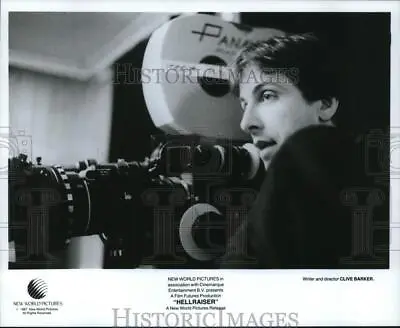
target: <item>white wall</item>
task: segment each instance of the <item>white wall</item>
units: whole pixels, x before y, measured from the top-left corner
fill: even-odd
[[[41,155],[43,164],[73,164],[79,160],[94,158],[102,162],[107,161],[111,124],[112,100],[112,87],[111,76],[105,74],[102,79],[94,79],[89,82],[81,82],[10,67],[9,86],[10,126],[12,133],[16,134],[20,131],[24,131],[25,135],[31,136],[32,144],[32,160]],[[69,266],[73,268],[84,267],[102,267],[102,244],[97,236],[74,239],[71,243],[68,256]]]
[[[10,128],[15,132],[21,130],[32,137],[32,159],[42,155],[44,164],[72,164],[77,161],[91,157],[102,161],[107,160],[111,122],[112,90],[111,80],[94,80],[90,82],[81,82],[10,67],[9,84]]]

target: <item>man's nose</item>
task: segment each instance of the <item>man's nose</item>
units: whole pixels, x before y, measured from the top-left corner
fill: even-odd
[[[255,133],[261,129],[263,125],[257,112],[257,107],[255,106],[248,106],[244,112],[240,125],[241,129],[245,132],[250,134],[254,134]]]

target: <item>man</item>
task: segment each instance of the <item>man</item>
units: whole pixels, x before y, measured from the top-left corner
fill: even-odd
[[[234,66],[236,77],[234,91],[239,97],[243,111],[241,128],[251,135],[254,144],[258,147],[260,156],[266,168],[266,173],[259,195],[248,217],[230,241],[226,254],[221,260],[221,268],[267,268],[278,269],[333,268],[350,267],[355,263],[353,258],[372,254],[364,254],[366,249],[354,249],[352,242],[354,235],[351,207],[345,204],[346,191],[353,186],[359,186],[363,184],[361,160],[354,152],[354,145],[351,137],[335,127],[334,119],[339,106],[339,90],[329,50],[321,41],[311,34],[278,37],[249,45],[239,53]]]
[[[255,43],[242,51],[236,60],[236,69],[238,76],[235,88],[239,91],[240,102],[243,109],[243,116],[240,127],[253,138],[254,144],[260,148],[262,160],[267,168],[274,154],[291,134],[307,126],[320,124],[325,125],[333,125],[332,120],[338,108],[338,92],[334,82],[334,75],[323,47],[316,38],[308,35],[294,35],[283,38],[274,38],[266,42]]]

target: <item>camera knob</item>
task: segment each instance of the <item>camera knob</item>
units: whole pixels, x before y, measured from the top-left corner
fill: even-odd
[[[20,154],[19,156],[19,160],[22,162],[27,162],[27,157],[29,157],[25,154]]]
[[[193,225],[191,233],[194,240],[197,245],[201,248],[212,252],[216,255],[222,255],[218,252],[223,252],[224,247],[226,242],[226,233],[224,227],[224,220],[223,216],[219,214],[214,212],[209,213],[198,216]]]
[[[124,167],[128,166],[128,163],[123,159],[118,159],[117,162],[117,166],[120,167]]]

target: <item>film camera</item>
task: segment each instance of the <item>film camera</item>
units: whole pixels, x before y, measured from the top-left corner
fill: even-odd
[[[146,160],[129,162],[121,159],[114,163],[98,163],[92,159],[79,162],[73,166],[42,165],[40,157],[35,165],[23,155],[9,159],[9,240],[15,243],[16,261],[10,264],[10,268],[59,268],[55,254],[65,250],[71,238],[77,236],[100,235],[105,245],[103,268],[135,268],[145,264],[160,268],[213,268],[216,259],[224,253],[227,240],[246,216],[247,212],[255,198],[259,179],[264,169],[252,145],[248,144],[243,146],[200,144],[184,145],[175,142],[160,144]]]
[[[240,146],[222,142],[211,144],[179,142],[175,139],[158,146],[147,160],[136,162],[118,161],[114,163],[98,163],[92,159],[70,166],[33,164],[22,156],[9,159],[9,242],[14,243],[16,261],[10,261],[10,268],[52,268],[64,266],[56,261],[58,251],[64,251],[70,239],[76,236],[100,235],[105,245],[103,268],[132,268],[147,264],[161,268],[213,268],[215,259],[224,253],[226,243],[242,220],[246,219],[247,212],[255,198],[264,169],[251,145]],[[142,64],[142,87],[147,109],[155,126],[170,136],[197,136],[241,141],[241,145],[250,140],[249,136],[240,129],[241,111],[240,104],[230,91],[230,72],[222,70],[239,49],[238,42],[245,43],[283,34],[282,31],[266,28],[252,28],[231,23],[210,15],[196,14],[174,18],[158,28],[149,38]],[[116,71],[117,79],[121,72],[125,80],[128,71]],[[202,76],[206,67],[207,73],[214,72],[212,76]],[[184,80],[190,72],[190,82]],[[172,84],[168,78],[177,78]]]

